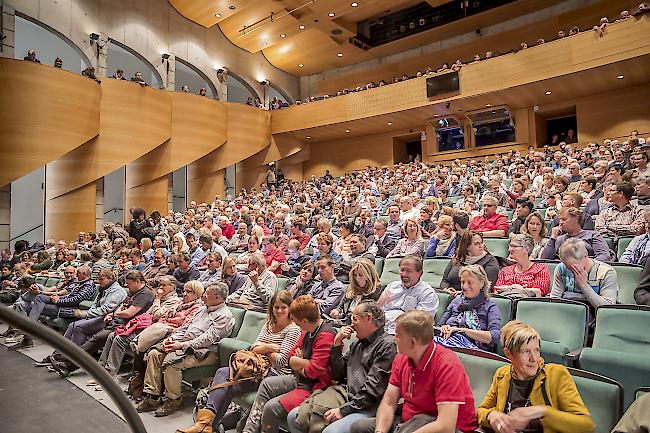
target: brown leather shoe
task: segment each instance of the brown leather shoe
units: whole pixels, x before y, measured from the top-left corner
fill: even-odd
[[[148,395],[144,400],[139,403],[136,407],[137,412],[141,413],[144,412],[149,412],[158,409],[161,405],[159,399],[152,396]]]
[[[180,399],[166,399],[162,405],[155,411],[154,416],[157,417],[162,417],[167,416],[175,412],[181,408],[182,404],[182,400]]]
[[[184,429],[180,429],[176,430],[176,433],[213,433],[212,424],[216,414],[209,409],[204,408],[198,410],[196,414],[196,421],[194,425],[190,427]]]

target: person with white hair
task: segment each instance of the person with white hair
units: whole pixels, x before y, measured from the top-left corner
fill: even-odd
[[[611,266],[598,260],[590,258],[584,241],[576,238],[570,238],[563,243],[559,250],[559,255],[562,262],[555,268],[550,297],[555,298],[561,298],[585,302],[595,308],[601,305],[616,304],[618,300],[618,290],[616,270]]]
[[[499,200],[494,196],[489,194],[484,196],[482,200],[483,208],[483,213],[473,218],[470,224],[469,229],[479,232],[488,237],[505,237],[509,229],[509,225],[507,216],[497,213],[497,208],[499,204]]]
[[[247,275],[243,286],[228,296],[226,300],[229,305],[240,305],[244,304],[254,310],[262,312],[266,310],[269,302],[273,295],[277,291],[278,283],[275,274],[267,269],[265,257],[259,252],[254,252],[248,258]]]

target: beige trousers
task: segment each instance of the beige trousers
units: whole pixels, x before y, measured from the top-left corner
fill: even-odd
[[[162,352],[156,349],[152,349],[147,356],[147,365],[144,382],[144,392],[154,396],[159,396],[162,392],[162,384],[164,380],[165,389],[164,396],[170,399],[178,399],[181,397],[182,375],[182,371],[189,368],[197,366],[213,365],[217,363],[217,355],[214,353],[209,353],[208,357],[202,360],[197,358],[193,355],[178,355],[174,352],[168,353]]]

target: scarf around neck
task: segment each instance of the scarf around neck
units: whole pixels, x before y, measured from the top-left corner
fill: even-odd
[[[475,264],[485,257],[488,254],[485,250],[481,255],[477,256],[473,256],[467,255],[463,264],[466,265],[471,265]]]

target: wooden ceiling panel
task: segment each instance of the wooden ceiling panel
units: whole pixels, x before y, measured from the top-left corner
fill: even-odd
[[[558,4],[564,0],[518,0],[491,10],[365,51],[354,46],[347,41],[356,34],[357,22],[391,11],[396,11],[418,4],[423,0],[357,0],[359,7],[351,7],[352,0],[330,0],[326,1],[304,0],[168,0],[185,17],[207,27],[218,24],[225,35],[236,45],[250,52],[262,51],[269,62],[280,69],[298,76],[302,76],[358,63],[367,60],[401,52],[470,32],[483,27],[515,18],[524,14]],[[434,7],[448,2],[450,0],[425,0]],[[242,28],[255,25],[242,34]],[[299,30],[298,25],[304,25],[306,30]],[[327,15],[334,12],[333,18]],[[270,19],[272,13],[275,19]]]

